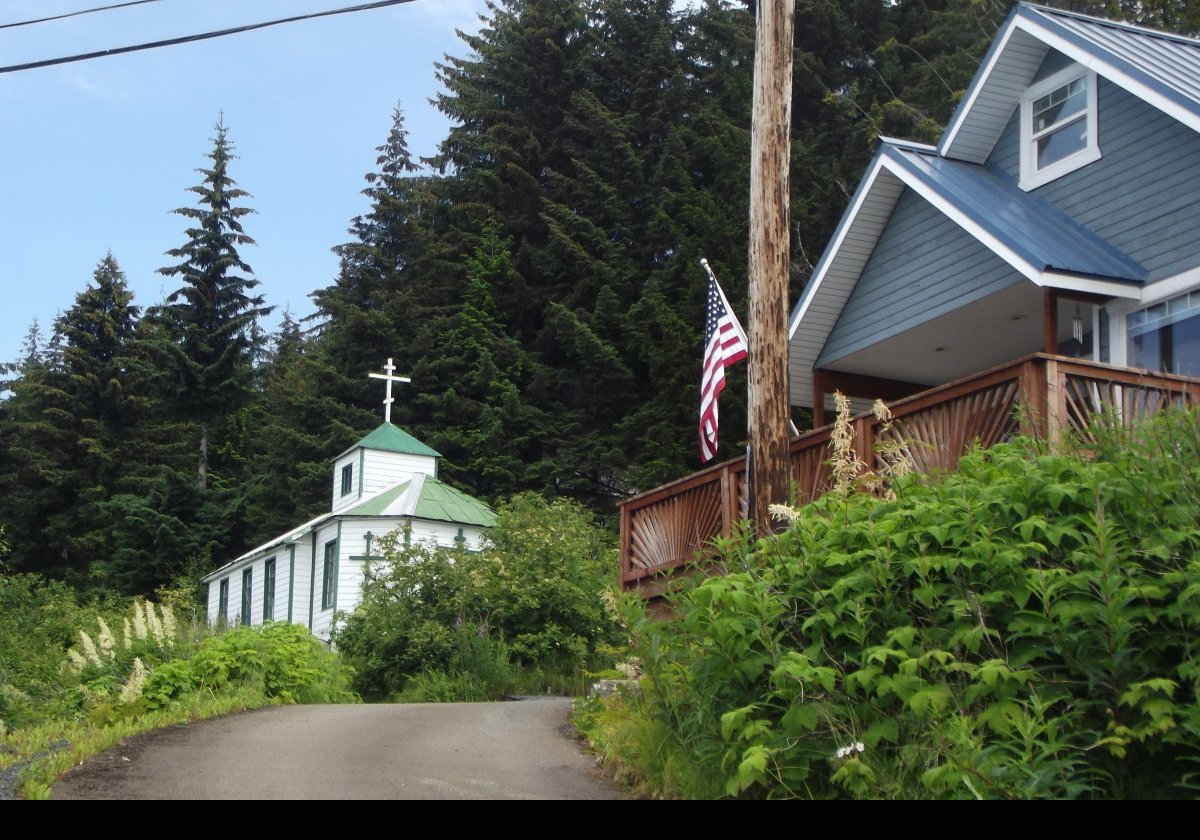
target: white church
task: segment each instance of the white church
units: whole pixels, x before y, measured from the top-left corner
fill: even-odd
[[[284,621],[305,625],[321,640],[329,640],[336,611],[350,612],[361,602],[364,561],[379,554],[378,539],[398,529],[404,541],[480,550],[485,531],[495,523],[495,513],[486,504],[438,479],[438,453],[390,422],[391,383],[410,381],[396,375],[390,358],[383,374],[369,375],[386,381],[385,422],[333,460],[331,510],[255,548],[205,576],[208,621],[257,626],[266,621]]]

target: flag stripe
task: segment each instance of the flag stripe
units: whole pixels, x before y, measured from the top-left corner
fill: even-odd
[[[748,351],[746,336],[710,270],[707,302],[705,350],[702,369],[699,434],[700,453],[702,462],[707,462],[717,455],[719,418],[718,409],[718,398],[725,385],[725,367],[747,357]]]

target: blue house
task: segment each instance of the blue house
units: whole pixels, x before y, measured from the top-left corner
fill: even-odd
[[[834,389],[855,397],[897,399],[1036,352],[1193,376],[1200,374],[1200,40],[1196,40],[1029,4],[1013,7],[937,146],[884,138],[790,319],[790,402],[815,409],[814,426],[821,426]]]
[[[893,421],[863,413],[854,420],[854,451],[861,462],[878,468],[881,448],[904,458],[915,471],[950,469],[975,442],[987,447],[1022,432],[1052,439],[1065,431],[1086,434],[1091,415],[1110,411],[1127,421],[1167,405],[1200,404],[1200,124],[1200,41],[1028,4],[1013,7],[937,146],[884,138],[791,316],[789,327],[790,402],[813,410],[813,430],[790,441],[791,486],[797,500],[813,499],[828,489],[831,394],[841,390],[862,411],[877,397],[889,401]],[[623,585],[653,600],[714,536],[734,533],[744,501],[745,461],[737,458],[626,500],[621,505],[620,575]]]

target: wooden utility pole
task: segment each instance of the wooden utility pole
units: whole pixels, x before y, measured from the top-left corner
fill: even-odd
[[[770,530],[769,504],[787,502],[789,427],[786,328],[790,259],[789,179],[794,0],[757,0],[751,152],[748,343],[749,347],[748,425],[749,441],[747,460],[748,516],[761,534]]]

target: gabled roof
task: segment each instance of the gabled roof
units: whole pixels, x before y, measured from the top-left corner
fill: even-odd
[[[1200,132],[1200,41],[1069,12],[1023,3],[1014,5],[946,129],[937,151],[943,156],[978,163],[984,162],[1048,51],[1053,48],[1192,128]]]
[[[889,168],[917,192],[940,208],[970,231],[973,226],[978,228],[977,238],[992,237],[996,243],[989,246],[1009,262],[1038,285],[1059,285],[1046,281],[1061,274],[1139,284],[1146,280],[1148,271],[1093,232],[1080,225],[1039,195],[1023,192],[1011,179],[999,177],[986,167],[945,159],[930,151],[909,145],[883,142],[879,153],[896,165]]]
[[[392,486],[350,509],[334,513],[325,513],[283,534],[248,551],[204,576],[202,582],[218,577],[229,568],[249,559],[263,555],[274,549],[281,549],[331,520],[353,516],[405,517],[487,527],[495,526],[496,513],[481,501],[446,484],[433,476],[418,474],[411,479]]]
[[[792,404],[805,404],[812,386],[812,370],[905,187],[912,190],[1036,285],[1137,299],[1146,270],[1039,197],[1020,191],[1015,184],[982,166],[939,158],[935,147],[881,137],[880,146],[791,317],[789,325],[789,370]]]
[[[398,427],[389,422],[385,422],[356,443],[338,455],[335,460],[358,448],[371,449],[406,454],[433,457],[441,457],[439,453]]]
[[[486,504],[446,484],[433,476],[418,474],[408,481],[400,483],[341,513],[345,516],[399,516],[491,527],[496,521],[495,513]]]

